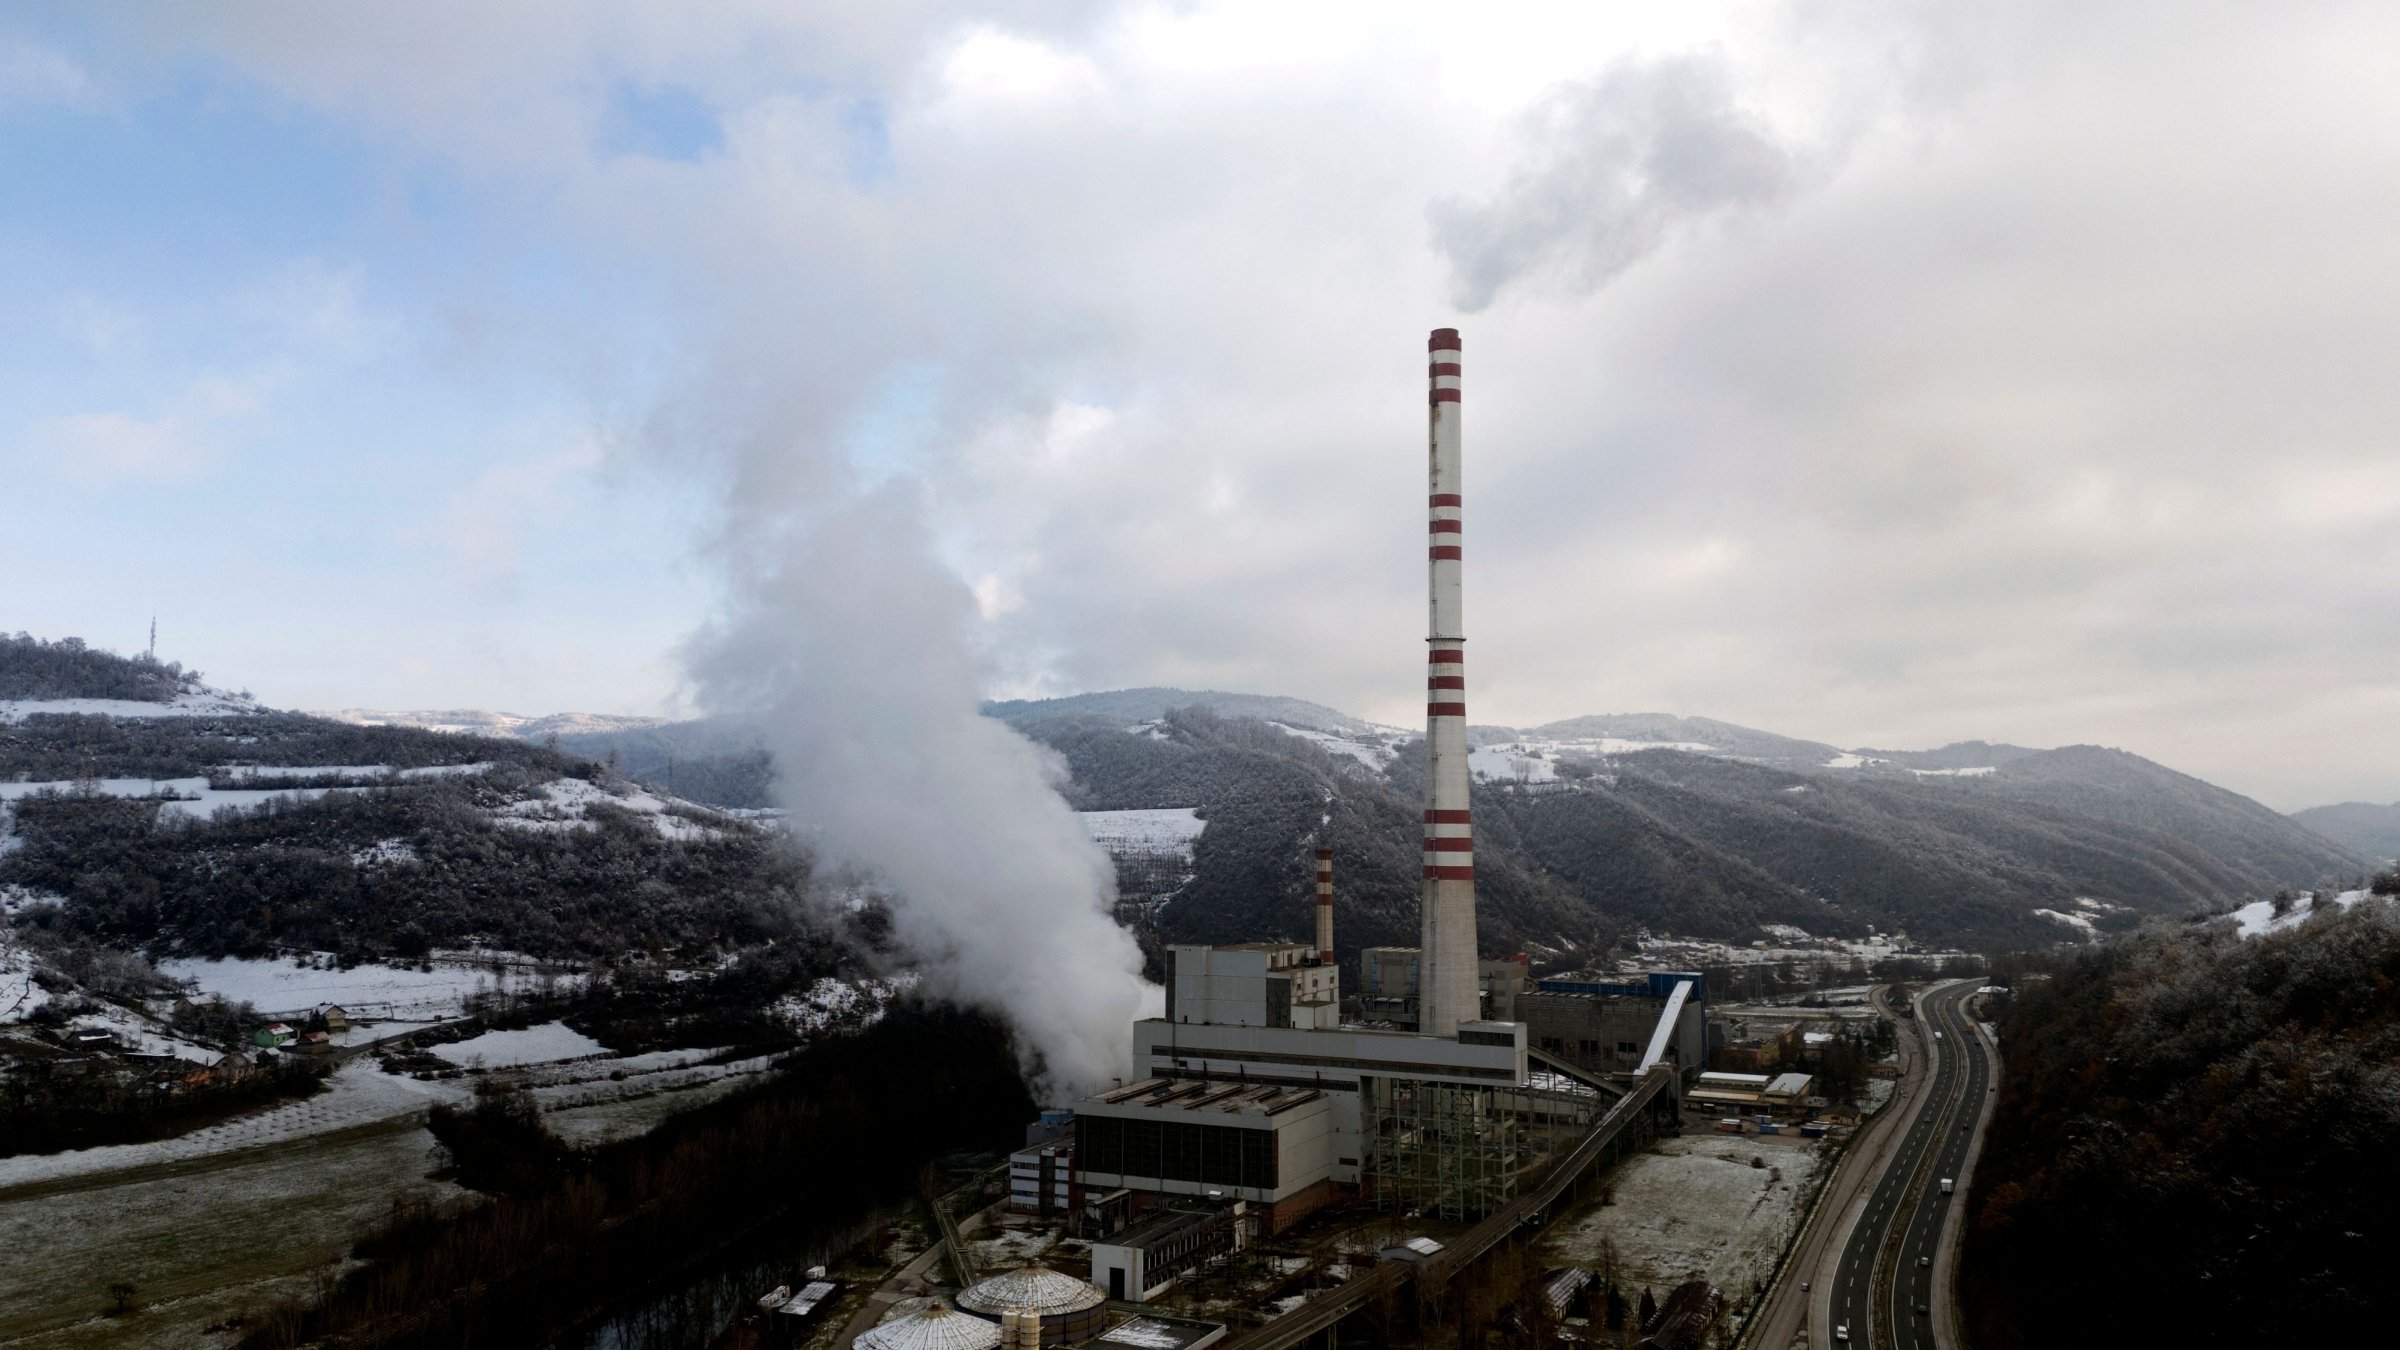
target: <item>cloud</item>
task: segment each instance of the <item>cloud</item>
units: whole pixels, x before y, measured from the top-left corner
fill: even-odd
[[[1594,291],[1683,231],[1713,218],[1774,204],[1794,190],[1803,172],[1804,153],[1779,137],[1760,115],[1741,107],[1728,63],[1709,55],[1680,55],[1630,62],[1549,93],[1528,118],[1532,155],[1491,198],[1477,205],[1455,197],[1438,198],[1427,210],[1436,242],[1455,268],[1454,300],[1464,312],[1479,312],[1514,282],[1539,277],[1572,292]]]
[[[444,21],[257,7],[154,35],[350,128],[395,163],[451,168],[484,228],[571,257],[624,305],[584,332],[590,296],[558,302],[543,360],[572,369],[628,330],[670,354],[592,399],[611,447],[708,487],[723,520],[704,547],[726,576],[782,574],[810,534],[893,482],[968,617],[946,631],[1012,690],[1183,682],[1295,692],[1401,722],[1411,717],[1406,653],[1422,627],[1417,525],[1423,333],[1468,309],[1468,521],[1479,715],[1520,723],[1593,710],[1683,709],[1848,743],[2106,740],[2297,807],[2311,796],[2400,797],[2394,697],[2400,584],[2385,476],[2400,438],[2400,279],[2383,225],[2400,190],[2400,106],[2371,56],[2400,38],[2389,7],[1959,6],[1852,0],[1830,5],[1503,8],[1088,5],[1062,9],[518,6]],[[716,141],[690,161],[611,150],[609,90],[678,89],[713,115]],[[478,264],[515,256],[461,231]]]
[[[180,414],[144,419],[114,411],[51,417],[35,423],[26,434],[25,452],[59,478],[89,485],[179,482],[195,477],[214,460],[216,451]]]
[[[504,592],[513,592],[520,578],[524,547],[541,529],[544,521],[560,513],[560,500],[576,482],[602,467],[605,454],[596,440],[582,438],[534,457],[492,465],[449,498],[443,513],[444,534],[462,572],[473,582]]]
[[[14,105],[54,105],[79,106],[91,102],[96,92],[91,76],[81,64],[53,49],[24,42],[0,41],[0,111]]]

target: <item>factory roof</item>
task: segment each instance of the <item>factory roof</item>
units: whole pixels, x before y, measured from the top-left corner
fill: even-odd
[[[1039,1265],[1031,1265],[992,1276],[958,1293],[956,1301],[962,1309],[995,1317],[1007,1312],[1031,1312],[1047,1317],[1084,1311],[1105,1302],[1106,1295],[1089,1283]]]
[[[1154,1214],[1116,1234],[1093,1239],[1093,1246],[1107,1246],[1131,1249],[1145,1249],[1178,1236],[1195,1227],[1224,1220],[1228,1216],[1220,1211],[1185,1209],[1168,1209]]]
[[[885,1322],[858,1336],[854,1343],[856,1350],[995,1350],[1003,1340],[999,1327],[991,1322],[936,1304]]]
[[[1806,1094],[1812,1082],[1811,1074],[1796,1072],[1786,1072],[1776,1076],[1767,1086],[1765,1090],[1770,1095],[1798,1096]]]
[[[1137,1347],[1141,1350],[1197,1350],[1224,1340],[1226,1328],[1219,1324],[1155,1314],[1143,1314],[1120,1324],[1093,1342],[1095,1346],[1118,1347]]]
[[[1220,1111],[1227,1113],[1261,1113],[1272,1115],[1319,1098],[1322,1094],[1314,1088],[1253,1084],[1239,1081],[1149,1078],[1099,1095],[1099,1100],[1110,1105]]]

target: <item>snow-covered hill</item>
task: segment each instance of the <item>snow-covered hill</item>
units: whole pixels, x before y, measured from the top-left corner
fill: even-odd
[[[14,724],[41,715],[80,715],[140,719],[257,714],[267,711],[254,698],[201,686],[181,692],[166,701],[90,698],[50,698],[0,699],[0,724]]]
[[[396,711],[351,708],[312,714],[357,726],[405,726],[448,733],[502,737],[539,743],[553,737],[612,733],[666,725],[668,718],[567,712],[535,716],[476,709]]]

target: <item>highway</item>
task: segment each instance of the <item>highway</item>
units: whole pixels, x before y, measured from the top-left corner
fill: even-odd
[[[1915,1116],[1885,1157],[1885,1168],[1842,1246],[1821,1305],[1833,1345],[1873,1346],[1874,1350],[1953,1350],[1953,1337],[1937,1330],[1933,1317],[1935,1275],[1948,1273],[1948,1262],[1937,1263],[1944,1222],[1963,1197],[1942,1192],[1942,1180],[1964,1176],[1995,1070],[1991,1052],[1966,1017],[1963,1006],[1978,984],[1965,981],[1935,987],[1918,1000],[1918,1028],[1930,1062],[1929,1085]]]

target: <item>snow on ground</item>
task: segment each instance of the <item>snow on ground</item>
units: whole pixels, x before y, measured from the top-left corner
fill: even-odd
[[[2073,898],[2073,903],[2080,909],[2103,913],[2118,912],[2130,912],[2129,906],[2110,902],[2090,897],[2079,896]]]
[[[772,1013],[802,1032],[812,1032],[833,1025],[867,1026],[879,1020],[895,999],[915,987],[919,979],[912,971],[891,977],[851,981],[828,977],[819,978],[806,992],[787,995],[773,1006]]]
[[[0,1344],[56,1350],[99,1347],[196,1347],[228,1345],[241,1334],[242,1319],[287,1300],[305,1301],[344,1268],[350,1244],[402,1199],[445,1199],[463,1194],[455,1185],[425,1179],[433,1140],[423,1128],[395,1129],[258,1150],[162,1174],[93,1175],[38,1194],[16,1193],[0,1203],[0,1249],[17,1258],[0,1263]],[[135,1283],[141,1310],[131,1317],[104,1318],[105,1288],[116,1279]]]
[[[546,977],[563,984],[581,979],[579,975],[547,972],[521,957],[511,961],[465,961],[436,959],[433,970],[364,965],[345,970],[304,965],[292,958],[175,959],[158,963],[162,973],[233,1001],[248,1001],[264,1012],[286,1012],[338,1004],[354,1014],[399,1021],[435,1021],[461,1016],[465,998],[480,991],[527,990],[539,987]]]
[[[1632,1291],[1647,1286],[1662,1294],[1698,1271],[1723,1291],[1747,1291],[1771,1274],[1799,1219],[1799,1205],[1824,1154],[1812,1141],[1710,1134],[1672,1137],[1629,1159],[1607,1177],[1616,1203],[1592,1208],[1545,1233],[1539,1249],[1544,1265],[1596,1265],[1603,1239],[1613,1242],[1624,1287]]]
[[[1156,853],[1190,857],[1194,843],[1206,826],[1194,807],[1079,812],[1087,834],[1111,853]]]
[[[277,1144],[304,1137],[378,1122],[430,1107],[440,1102],[464,1100],[472,1092],[469,1084],[459,1081],[428,1082],[382,1072],[369,1058],[343,1065],[330,1076],[329,1091],[164,1140],[98,1147],[50,1155],[22,1155],[0,1159],[0,1189],[34,1181],[205,1157],[231,1151]]]
[[[1950,777],[1976,777],[1989,776],[1996,773],[1996,766],[1975,766],[1969,767],[1930,769],[1910,769],[1911,773],[1920,777],[1937,776]]]
[[[1822,767],[1830,769],[1847,769],[1863,767],[1869,764],[1882,763],[1886,761],[1843,751],[1824,763]]]
[[[686,843],[716,837],[719,831],[689,817],[668,813],[670,805],[693,810],[689,804],[629,786],[616,790],[575,778],[561,778],[542,785],[542,797],[512,803],[493,815],[500,824],[535,830],[569,830],[598,828],[587,816],[593,806],[609,806],[648,817],[662,838]]]
[[[14,941],[5,929],[0,929],[0,1023],[22,1020],[47,1003],[48,993],[32,982],[35,966],[32,953]]]
[[[463,1041],[431,1047],[430,1054],[461,1067],[511,1067],[580,1059],[609,1053],[607,1047],[559,1021],[521,1029],[489,1031]]]
[[[2083,914],[2066,912],[2044,908],[2037,908],[2032,912],[2037,915],[2048,918],[2075,929],[2087,937],[2097,937],[2097,930],[2092,920]]]
[[[2229,912],[2241,936],[2253,937],[2290,928],[2304,922],[2324,904],[2346,910],[2367,898],[2370,892],[2362,889],[2326,896],[2305,896],[2293,903],[2287,913],[2277,917],[2272,900],[2257,901]]]
[[[138,1054],[167,1055],[198,1064],[214,1064],[222,1055],[221,1051],[175,1036],[154,1020],[115,1005],[102,1005],[93,1012],[76,1016],[71,1022],[72,1027],[105,1030],[115,1035],[125,1051]]]
[[[365,790],[358,786],[213,787],[208,777],[108,778],[92,780],[0,781],[0,803],[47,793],[73,797],[87,791],[101,795],[131,798],[161,798],[160,818],[206,820],[223,808],[249,809],[271,800],[314,800],[330,793]],[[468,764],[435,766],[394,771],[388,766],[232,766],[223,772],[234,781],[306,780],[330,777],[392,781],[487,772],[492,766],[488,761]]]
[[[31,717],[46,715],[78,715],[133,719],[254,714],[268,711],[251,699],[210,689],[182,692],[169,702],[99,699],[0,700],[0,724],[20,723]]]
[[[1379,729],[1361,736],[1331,732],[1270,721],[1269,725],[1294,737],[1308,741],[1337,756],[1347,757],[1368,768],[1380,771],[1390,763],[1396,754],[1398,745],[1414,734],[1393,729]]]
[[[1547,752],[1572,751],[1608,756],[1635,754],[1651,750],[1671,750],[1733,758],[1717,747],[1705,743],[1682,741],[1639,740],[1613,737],[1592,737],[1552,740],[1529,739],[1521,743],[1528,748]]]
[[[391,765],[303,766],[247,765],[227,766],[222,772],[232,778],[251,780],[313,779],[327,777],[412,780],[488,773],[495,766],[490,760],[467,763],[396,769]]]
[[[61,795],[77,795],[88,789],[100,795],[135,798],[162,797],[160,817],[206,820],[223,807],[250,808],[272,799],[312,800],[334,791],[360,791],[356,788],[303,787],[215,789],[205,777],[182,778],[113,778],[78,781],[0,782],[0,802],[49,792]]]
[[[1469,772],[1478,779],[1506,782],[1546,782],[1557,778],[1555,763],[1520,742],[1507,745],[1471,748],[1469,752]]]
[[[354,865],[364,867],[414,862],[418,860],[418,855],[410,841],[394,838],[380,841],[369,847],[352,851],[351,858]]]

